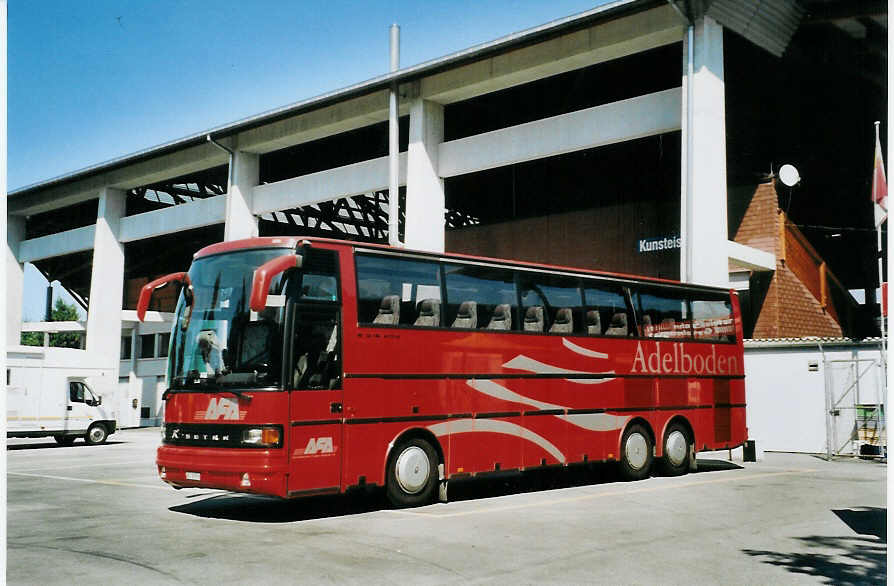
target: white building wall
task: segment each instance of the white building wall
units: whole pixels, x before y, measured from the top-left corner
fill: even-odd
[[[755,440],[759,450],[816,453],[827,453],[825,366],[823,354],[817,345],[810,346],[746,347],[745,355],[747,422],[750,438]],[[878,344],[828,345],[824,346],[826,360],[879,359]],[[879,391],[875,373],[870,373],[861,380],[861,399],[871,403]],[[817,364],[817,371],[811,371],[810,364]]]

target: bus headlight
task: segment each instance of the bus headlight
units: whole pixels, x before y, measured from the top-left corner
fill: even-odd
[[[261,426],[257,427],[250,427],[243,430],[242,435],[242,445],[277,448],[282,446],[282,434],[280,426]]]

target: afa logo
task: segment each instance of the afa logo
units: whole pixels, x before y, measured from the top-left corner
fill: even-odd
[[[311,437],[306,446],[304,451],[304,455],[329,454],[334,452],[333,440],[332,437],[325,437],[315,438]]]
[[[229,398],[212,398],[209,403],[204,415],[204,419],[213,421],[218,419],[231,420],[240,420],[238,400]]]

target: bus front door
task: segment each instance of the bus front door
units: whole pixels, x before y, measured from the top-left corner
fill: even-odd
[[[296,329],[295,344],[295,365],[290,394],[289,441],[290,451],[288,488],[289,496],[303,496],[338,492],[341,488],[341,469],[343,428],[340,346],[337,341],[338,328],[336,315],[320,320],[315,320]]]

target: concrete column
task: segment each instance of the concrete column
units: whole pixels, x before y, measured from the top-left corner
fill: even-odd
[[[86,349],[93,359],[114,370],[113,380],[117,381],[119,366],[122,323],[121,315],[122,311],[124,280],[124,246],[118,239],[121,220],[125,212],[125,192],[104,187],[100,193],[95,234],[89,301],[87,316]]]
[[[7,216],[7,241],[5,257],[5,270],[6,332],[6,345],[19,345],[21,340],[24,276],[24,264],[18,261],[19,244],[25,238],[25,217]]]
[[[438,149],[444,135],[444,112],[441,104],[416,98],[410,106],[409,140],[407,166],[407,188],[405,218],[405,244],[407,248],[436,252],[444,252],[445,228],[445,206],[444,183],[438,172]]]
[[[728,254],[726,151],[724,71],[723,66],[723,27],[707,15],[697,21],[691,36],[687,33],[684,38],[683,61],[681,228],[682,245],[680,279],[686,282],[723,286],[728,285]],[[690,88],[688,76],[690,55],[692,75]]]
[[[258,218],[252,214],[252,200],[254,187],[259,184],[259,158],[257,154],[243,152],[236,150],[231,158],[226,214],[225,231],[225,241],[258,237]]]

